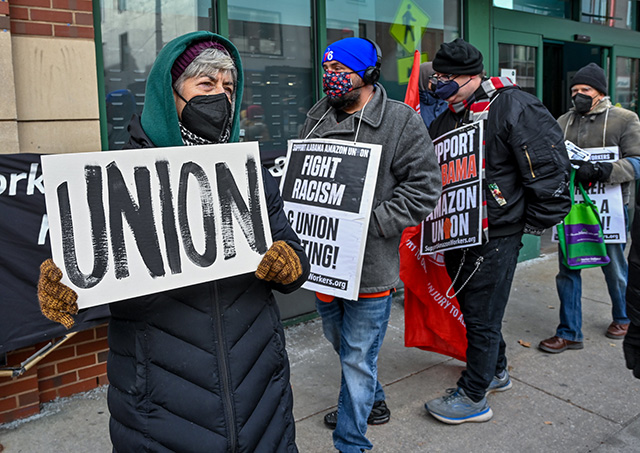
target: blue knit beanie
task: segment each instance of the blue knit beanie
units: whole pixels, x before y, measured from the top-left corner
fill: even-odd
[[[324,53],[322,62],[323,64],[330,61],[338,61],[352,70],[362,77],[367,67],[375,66],[377,62],[377,54],[374,45],[369,41],[365,39],[354,37],[350,37],[337,41],[327,47]]]

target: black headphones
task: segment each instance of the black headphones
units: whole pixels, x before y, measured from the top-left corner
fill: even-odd
[[[366,68],[362,77],[363,82],[367,85],[373,85],[379,80],[380,76],[380,70],[382,59],[382,53],[380,48],[376,42],[366,38],[362,38],[364,39],[372,44],[375,49],[376,53],[377,60],[374,66],[370,66]]]

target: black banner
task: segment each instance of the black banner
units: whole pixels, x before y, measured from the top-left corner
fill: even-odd
[[[37,297],[37,285],[40,264],[51,256],[40,160],[40,154],[15,154],[13,155],[0,155],[0,343],[0,353],[4,353],[64,335],[67,331],[62,325],[50,321],[41,314]],[[109,307],[105,305],[81,311],[75,318],[76,322],[72,330],[77,331],[85,330],[93,326],[107,321],[109,314]]]

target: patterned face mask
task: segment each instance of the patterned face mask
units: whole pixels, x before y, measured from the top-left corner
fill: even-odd
[[[323,76],[323,90],[328,97],[334,98],[338,98],[353,90],[353,86],[349,75],[354,72],[336,72],[326,71]]]

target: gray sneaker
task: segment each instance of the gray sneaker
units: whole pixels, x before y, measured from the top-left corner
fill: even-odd
[[[486,391],[486,395],[496,392],[500,392],[505,391],[511,389],[513,385],[507,370],[503,370],[502,372],[494,377]]]
[[[459,424],[467,422],[484,422],[489,420],[493,417],[493,412],[489,406],[485,396],[480,402],[474,402],[467,396],[462,388],[447,389],[447,395],[432,400],[426,403],[425,407],[430,414],[443,423],[452,424]]]

